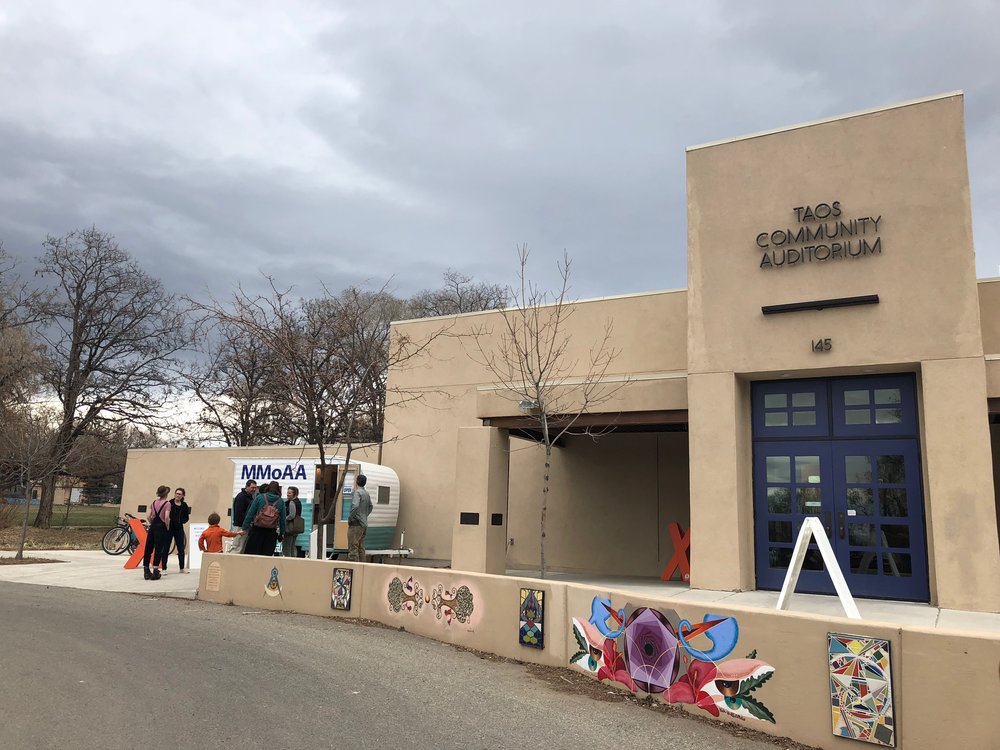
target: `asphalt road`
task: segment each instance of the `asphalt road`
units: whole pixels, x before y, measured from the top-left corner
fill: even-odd
[[[602,701],[583,693],[555,673],[541,674],[520,664],[491,661],[409,633],[323,618],[271,613],[183,600],[0,582],[0,626],[5,640],[0,665],[0,748],[243,748],[566,748],[594,750],[627,747],[757,750],[775,747],[771,740],[734,736],[729,730],[682,716],[639,706],[615,694]]]

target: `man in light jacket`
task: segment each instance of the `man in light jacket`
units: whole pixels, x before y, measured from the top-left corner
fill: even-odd
[[[348,531],[348,561],[365,562],[366,554],[364,542],[368,527],[368,520],[373,508],[369,493],[365,488],[368,478],[363,474],[359,474],[353,494],[351,509],[348,521],[349,526]]]

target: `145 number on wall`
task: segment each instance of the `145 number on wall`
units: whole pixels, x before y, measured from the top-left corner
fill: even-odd
[[[822,338],[820,339],[811,340],[811,347],[813,352],[828,352],[832,350],[832,338]]]

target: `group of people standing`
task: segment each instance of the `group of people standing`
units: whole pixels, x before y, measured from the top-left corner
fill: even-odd
[[[222,537],[236,538],[232,553],[275,556],[277,544],[281,543],[281,556],[298,557],[296,541],[299,534],[304,533],[304,520],[297,487],[288,487],[283,501],[281,485],[276,481],[260,484],[251,479],[234,499],[233,512],[233,531],[224,530],[219,525],[221,519],[216,512],[208,516],[209,527],[199,538],[199,548],[204,552],[222,552]],[[185,563],[186,540],[183,526],[190,520],[190,508],[186,502],[186,491],[178,487],[170,499],[170,487],[161,484],[148,511],[148,532],[144,551],[143,566],[145,579],[157,580],[165,574],[171,542],[175,543],[181,572],[188,573]],[[366,489],[367,477],[358,475],[348,522],[349,560],[365,562],[366,552],[364,544],[372,502]]]
[[[285,500],[282,499],[280,484],[275,480],[259,486],[255,480],[249,480],[242,491],[234,498],[233,515],[233,526],[242,529],[243,534],[238,537],[232,551],[236,553],[273,556],[278,542],[282,544],[282,557],[297,557],[296,540],[299,533],[304,533],[304,522],[298,488],[287,487]]]
[[[169,498],[170,487],[162,485],[157,488],[156,497],[150,507],[147,518],[149,523],[143,559],[144,579],[158,580],[166,571],[171,542],[175,543],[178,557],[179,569],[182,573],[189,573],[189,569],[185,567],[186,540],[183,526],[190,520],[190,507],[186,502],[186,491],[182,488],[177,488],[174,492],[173,498]]]
[[[273,556],[278,542],[282,544],[282,557],[297,557],[296,541],[297,535],[304,532],[304,522],[298,488],[292,487],[287,488],[286,500],[282,503],[280,483],[274,481],[259,486],[254,480],[249,480],[242,491],[234,498],[233,517],[234,526],[242,529],[245,535],[235,541],[233,552],[258,555]],[[366,553],[364,542],[367,532],[369,517],[373,509],[371,498],[366,488],[367,477],[361,473],[356,480],[348,522],[349,561],[366,561]]]

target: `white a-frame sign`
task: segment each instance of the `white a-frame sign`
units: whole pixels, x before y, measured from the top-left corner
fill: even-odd
[[[786,609],[799,577],[810,539],[814,539],[817,545],[846,615],[849,619],[862,619],[853,597],[850,592],[829,540],[822,525],[817,517],[809,516],[804,519],[793,551],[791,562],[786,574],[776,607],[779,611]]]

